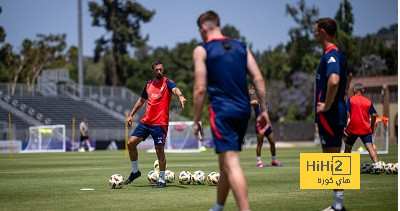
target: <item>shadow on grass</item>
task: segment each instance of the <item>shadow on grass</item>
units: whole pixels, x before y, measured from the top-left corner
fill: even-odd
[[[148,187],[152,188],[155,184],[150,184],[146,185],[126,185],[123,187],[134,188],[150,188]],[[187,187],[183,185],[168,184],[168,182],[166,188],[182,188],[186,189]]]

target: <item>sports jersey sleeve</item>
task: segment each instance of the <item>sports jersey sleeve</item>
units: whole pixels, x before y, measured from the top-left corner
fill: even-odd
[[[350,99],[351,98],[347,99],[346,104],[347,111],[350,112],[351,107],[350,103]]]
[[[166,81],[168,89],[169,92],[172,93],[172,89],[176,87],[177,87],[176,83],[173,81],[169,79],[166,80]]]
[[[339,59],[337,51],[331,51],[327,54],[326,59],[326,76],[328,77],[332,74],[334,73],[340,75],[340,68]]]
[[[377,113],[372,103],[371,102],[370,111],[369,109],[369,114],[373,114]]]
[[[146,88],[147,88],[147,84],[146,84],[142,92],[141,97],[144,99],[148,99],[148,94]]]

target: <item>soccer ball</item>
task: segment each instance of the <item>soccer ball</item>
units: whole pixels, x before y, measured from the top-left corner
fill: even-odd
[[[175,180],[175,176],[174,172],[170,171],[171,170],[166,170],[165,173],[165,179],[167,183],[171,183]]]
[[[379,164],[382,168],[383,170],[386,166],[386,163],[382,161],[378,161]]]
[[[387,175],[388,174],[395,174],[395,165],[393,163],[390,163],[386,164],[386,165],[384,169]]]
[[[220,174],[217,172],[211,172],[207,177],[207,183],[212,186],[213,186],[217,185],[219,180]]]
[[[364,174],[366,173],[370,173],[371,169],[371,167],[372,167],[370,163],[366,162],[362,163],[360,168],[360,172]]]
[[[157,171],[153,171],[153,170],[149,172],[148,175],[148,179],[150,183],[154,183],[158,182],[159,176],[159,172]]]
[[[178,179],[181,184],[187,185],[191,183],[191,178],[192,176],[190,172],[188,171],[183,171],[179,174]]]
[[[394,173],[397,174],[398,172],[398,163],[395,163],[394,166]]]
[[[379,161],[378,164],[378,166],[381,168],[375,168],[375,166],[372,166],[371,169],[370,173],[373,174],[379,174],[384,172],[385,171],[385,167],[386,165],[383,161]]]
[[[191,179],[193,184],[202,185],[204,185],[205,181],[205,176],[204,172],[203,172],[199,170],[197,172],[196,170],[193,174]]]
[[[112,175],[109,179],[109,183],[112,189],[119,189],[123,187],[124,183],[124,179],[122,175],[118,174],[116,174]]]
[[[154,169],[154,170],[159,171],[160,171],[159,168],[159,163],[158,159],[156,160],[155,160],[153,165]],[[166,167],[167,169],[167,165],[166,163]]]

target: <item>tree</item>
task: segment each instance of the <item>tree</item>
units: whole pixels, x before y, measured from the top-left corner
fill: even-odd
[[[36,80],[40,73],[46,66],[51,67],[57,67],[65,65],[65,61],[57,64],[60,60],[63,60],[63,52],[66,46],[65,40],[66,36],[65,34],[59,35],[48,35],[38,34],[37,36],[38,40],[33,41],[26,39],[23,42],[22,46],[23,46],[20,54],[23,60],[24,68],[26,68],[27,72],[25,80],[29,87],[29,91],[32,91]]]
[[[105,81],[115,86],[126,83],[124,80],[127,74],[121,71],[121,63],[123,55],[127,54],[127,46],[136,47],[141,47],[147,41],[148,36],[143,38],[140,33],[141,22],[148,23],[156,12],[152,11],[149,11],[136,2],[113,0],[103,0],[103,5],[99,5],[98,3],[93,1],[89,2],[89,9],[93,18],[92,26],[103,27],[106,29],[107,33],[96,40],[96,47],[94,51],[95,57],[95,62],[99,61],[101,56],[107,53],[111,56],[111,81]]]
[[[361,65],[357,70],[357,75],[360,76],[371,76],[386,75],[387,67],[385,60],[378,56],[374,54],[372,54],[370,55],[364,56],[362,59]]]
[[[286,14],[289,14],[298,25],[299,26],[293,27],[289,30],[289,34],[291,39],[286,48],[289,57],[288,61],[293,71],[297,71],[301,69],[302,65],[302,60],[304,56],[308,54],[313,54],[315,57],[316,49],[316,44],[312,37],[313,32],[313,28],[319,14],[319,10],[315,6],[307,7],[305,0],[300,0],[297,5],[297,7],[288,5],[286,5]]]
[[[340,5],[338,10],[336,13],[335,18],[338,28],[337,32],[335,35],[335,43],[339,46],[346,56],[351,73],[354,72],[355,67],[358,62],[357,59],[358,58],[357,54],[357,45],[355,40],[352,35],[353,31],[354,19],[352,11],[352,6],[348,0],[344,0]]]

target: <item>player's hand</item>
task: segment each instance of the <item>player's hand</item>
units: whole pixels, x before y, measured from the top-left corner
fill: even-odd
[[[186,102],[186,100],[184,96],[180,96],[179,99],[180,103],[182,108],[184,108],[184,106]]]
[[[131,127],[133,120],[133,116],[129,115],[126,120],[126,125],[129,127]]]
[[[349,136],[348,133],[346,126],[343,131],[343,133],[347,138]]]
[[[260,127],[259,133],[262,134],[264,134],[270,125],[271,125],[269,117],[267,112],[265,111],[263,112],[261,112],[257,118],[257,123]]]
[[[325,103],[319,102],[318,101],[316,109],[317,113],[324,112],[328,111],[330,108],[331,107],[327,107]]]
[[[202,141],[203,131],[201,126],[199,122],[195,123],[193,126],[194,136],[198,141]]]

